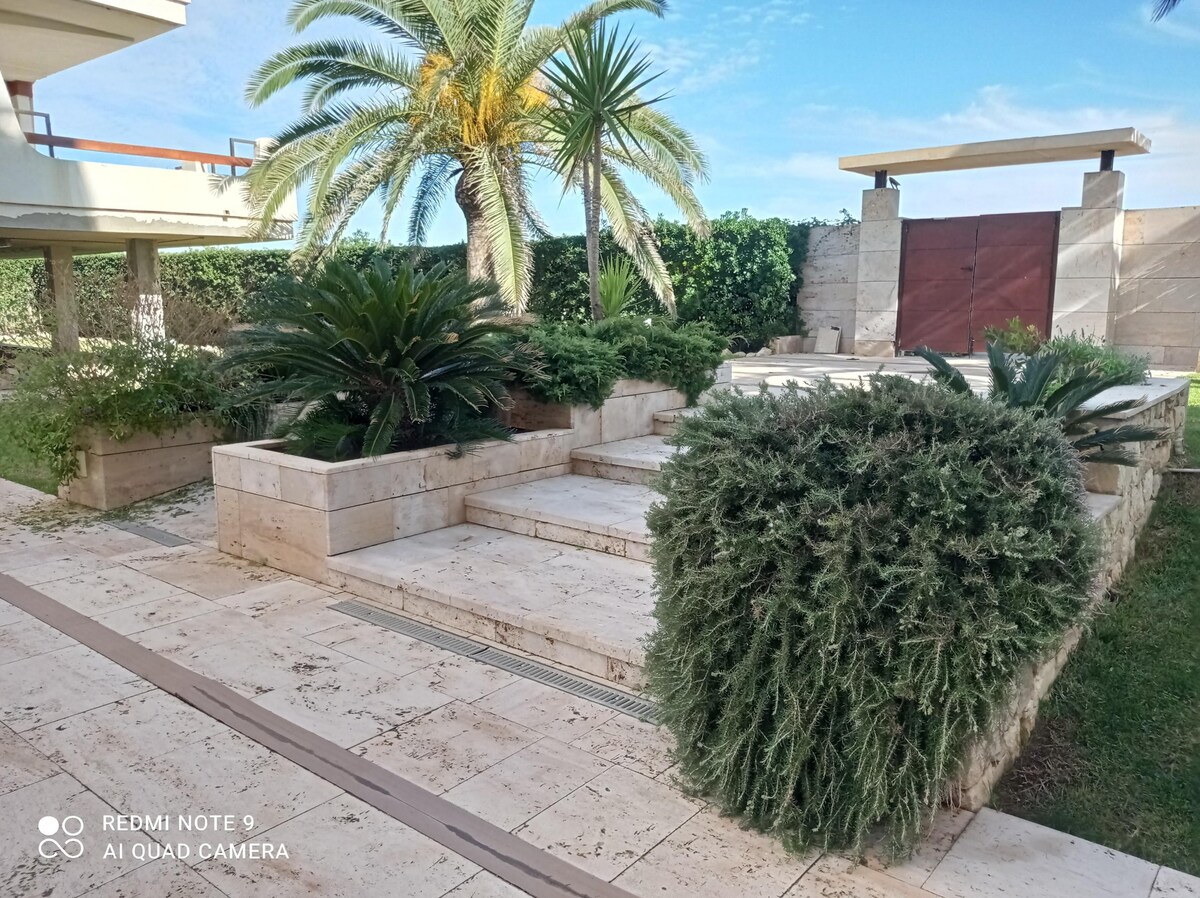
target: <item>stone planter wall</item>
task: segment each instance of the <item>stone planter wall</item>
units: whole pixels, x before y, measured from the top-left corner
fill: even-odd
[[[1149,386],[1121,388],[1133,395],[1148,397],[1148,405],[1103,423],[1107,426],[1129,423],[1163,429],[1168,438],[1156,443],[1133,444],[1129,448],[1139,456],[1139,466],[1088,465],[1085,474],[1089,507],[1102,535],[1103,555],[1097,577],[1094,602],[1099,605],[1135,554],[1137,537],[1148,520],[1173,451],[1182,449],[1189,381],[1182,379],[1154,379]],[[986,805],[996,784],[1020,754],[1032,734],[1040,701],[1044,698],[1084,632],[1081,625],[1069,630],[1058,650],[1022,669],[1008,705],[997,715],[992,730],[972,747],[962,771],[950,789],[950,801],[972,811]],[[1104,397],[1109,403],[1118,399],[1111,392]]]
[[[573,449],[652,434],[655,412],[686,406],[685,395],[660,383],[622,380],[601,409],[544,404],[518,394],[504,422],[527,432],[517,434],[511,442],[490,442],[459,458],[451,457],[446,446],[332,464],[279,452],[279,441],[267,441],[223,446],[213,451],[220,550],[312,579],[326,580],[330,556],[466,522],[465,499],[468,494],[570,473]],[[731,368],[722,366],[719,379],[728,384]]]
[[[103,510],[116,508],[196,482],[209,479],[212,473],[212,450],[223,437],[224,429],[198,420],[189,426],[159,435],[141,434],[121,442],[97,433],[85,435],[80,441],[86,448],[81,451],[79,476],[59,487],[59,497],[72,502]]]

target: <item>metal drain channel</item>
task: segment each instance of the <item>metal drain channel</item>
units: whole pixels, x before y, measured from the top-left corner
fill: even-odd
[[[349,601],[343,601],[329,606],[333,610],[419,640],[440,648],[490,665],[601,705],[651,724],[658,724],[657,708],[654,703],[596,683],[538,662],[508,653],[483,643],[436,628],[390,612]]]

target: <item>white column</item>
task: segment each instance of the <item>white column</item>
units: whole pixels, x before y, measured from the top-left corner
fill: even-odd
[[[73,269],[73,257],[71,247],[65,244],[53,244],[44,251],[45,265],[54,302],[55,328],[52,338],[52,346],[55,351],[66,352],[79,350],[79,320],[76,287]]]
[[[1053,334],[1076,332],[1112,340],[1113,336],[1124,226],[1123,193],[1125,175],[1117,170],[1085,173],[1081,206],[1064,208],[1061,213],[1052,323]]]
[[[143,239],[133,239],[126,242],[127,263],[137,297],[137,304],[131,316],[135,335],[142,339],[160,340],[165,338],[164,306],[161,290],[158,249],[154,241]]]
[[[853,348],[856,354],[874,356],[893,356],[895,351],[902,230],[902,221],[899,216],[899,190],[890,188],[863,190],[862,220],[859,230],[859,243]]]

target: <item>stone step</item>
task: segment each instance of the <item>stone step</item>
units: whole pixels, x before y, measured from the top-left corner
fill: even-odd
[[[474,494],[465,498],[466,516],[469,522],[524,535],[642,561],[649,560],[649,533],[645,523],[645,515],[656,494],[646,486],[572,474]]]
[[[337,585],[387,609],[491,641],[634,689],[642,688],[644,655],[641,643],[652,627],[652,569],[648,564],[599,552],[466,523],[329,558],[329,569]]]
[[[674,435],[676,423],[683,418],[700,412],[698,407],[662,411],[655,413],[653,426],[655,435],[662,436]]]
[[[665,443],[663,436],[645,436],[577,449],[572,452],[572,470],[574,474],[643,485],[647,485],[661,467],[677,450]]]

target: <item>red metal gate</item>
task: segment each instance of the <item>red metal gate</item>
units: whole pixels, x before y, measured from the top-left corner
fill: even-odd
[[[1059,212],[1046,212],[905,221],[903,229],[897,344],[902,351],[925,345],[942,352],[961,353],[983,350],[985,327],[1002,326],[1014,316],[1048,333],[1051,321]]]

